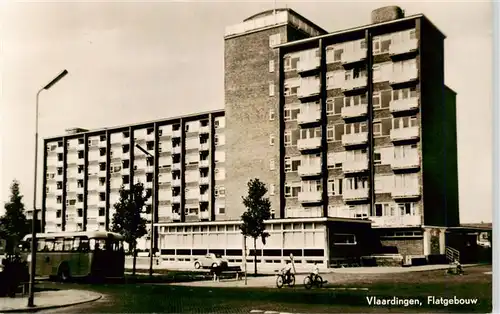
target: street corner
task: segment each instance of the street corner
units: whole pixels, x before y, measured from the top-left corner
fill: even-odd
[[[32,312],[67,307],[96,301],[102,298],[102,294],[91,291],[70,289],[72,290],[59,290],[43,291],[35,293],[34,300],[35,307],[27,307],[28,300],[27,296],[11,298],[0,298],[0,313],[19,313]]]

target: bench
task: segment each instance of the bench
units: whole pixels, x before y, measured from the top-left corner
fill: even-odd
[[[237,280],[241,280],[243,273],[240,266],[233,266],[223,269],[218,269],[218,267],[212,268],[210,269],[210,273],[213,277],[214,282],[215,281],[219,280],[222,275],[227,274],[234,274],[236,279]]]

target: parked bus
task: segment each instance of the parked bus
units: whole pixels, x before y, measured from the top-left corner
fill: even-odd
[[[92,232],[75,232],[53,233],[37,234],[36,257],[36,268],[35,275],[42,276],[56,277],[63,281],[66,281],[73,277],[111,278],[124,277],[125,257],[123,246],[123,237],[116,233],[97,231]],[[30,249],[31,239],[31,235],[27,235],[24,239],[22,249],[27,261],[31,261]]]

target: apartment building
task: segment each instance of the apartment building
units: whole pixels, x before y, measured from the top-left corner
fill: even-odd
[[[97,130],[74,130],[63,136],[45,139],[45,170],[42,220],[46,232],[93,230],[109,230],[115,210],[114,206],[120,199],[119,191],[121,186],[128,187],[137,182],[142,182],[147,190],[154,191],[151,198],[147,201],[144,218],[151,222],[150,211],[154,202],[156,208],[154,222],[197,221],[212,220],[218,216],[225,216],[224,190],[225,168],[224,132],[225,122],[223,110],[200,114],[113,128]],[[148,245],[145,237],[138,245],[145,249]],[[136,144],[146,150],[148,155],[136,148]],[[156,184],[153,188],[153,177],[156,177]]]
[[[96,230],[109,228],[120,186],[140,181],[154,191],[152,199],[157,208],[155,245],[166,260],[191,263],[195,257],[210,252],[227,255],[231,262],[241,262],[244,247],[254,247],[249,238],[245,244],[238,227],[240,217],[245,209],[240,198],[247,193],[247,181],[257,177],[267,185],[272,207],[272,219],[266,223],[271,236],[264,246],[259,240],[257,250],[248,250],[250,262],[256,254],[260,263],[280,263],[292,253],[298,263],[319,263],[326,267],[338,260],[388,253],[419,257],[444,254],[446,228],[458,225],[458,201],[455,93],[444,84],[444,35],[422,14],[406,17],[399,7],[386,7],[372,12],[372,24],[329,33],[291,9],[279,9],[262,12],[225,29],[225,110],[105,130],[87,131],[46,140],[46,172],[43,220],[47,231],[72,230]],[[148,157],[133,147],[138,144],[146,148],[155,158]],[[148,244],[146,237],[139,245],[146,248]],[[153,175],[158,183],[152,187]]]

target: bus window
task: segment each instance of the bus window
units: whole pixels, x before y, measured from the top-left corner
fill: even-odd
[[[64,245],[63,247],[64,242],[64,238],[57,238],[54,243],[54,251],[63,251]]]
[[[71,250],[74,251],[79,251],[80,247],[81,239],[80,237],[75,237],[73,241]]]
[[[45,239],[38,239],[37,242],[37,250],[38,252],[43,251],[46,245],[45,243]],[[30,243],[28,242],[28,241],[24,243],[26,244]],[[24,246],[26,246],[25,244]]]
[[[75,239],[71,238],[67,238],[65,239],[64,240],[63,250],[65,251],[71,251],[73,246],[73,240]]]
[[[88,252],[89,250],[89,239],[87,238],[81,238],[79,250],[83,252]]]
[[[90,250],[106,250],[106,240],[104,239],[90,239]]]
[[[45,239],[44,248],[43,246],[42,251],[46,252],[55,250],[54,249],[55,243],[54,239]]]
[[[112,250],[115,251],[122,251],[123,249],[123,242],[121,241],[113,241],[112,244]]]

